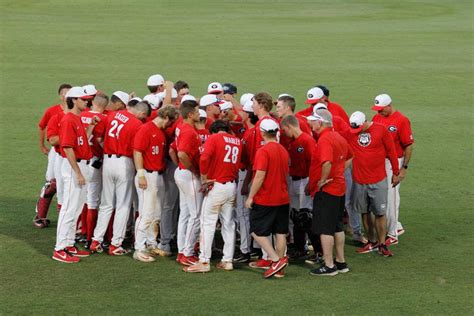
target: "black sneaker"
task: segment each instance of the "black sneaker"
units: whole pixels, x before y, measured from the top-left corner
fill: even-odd
[[[331,268],[330,268],[325,265],[324,265],[320,267],[320,268],[312,270],[310,272],[311,275],[322,276],[334,276],[338,274],[338,271],[336,265],[335,265]]]
[[[346,273],[350,271],[346,262],[342,263],[335,261],[334,262],[334,263],[338,273]]]
[[[250,253],[242,253],[232,260],[235,262],[242,263],[249,263],[251,259]]]
[[[262,254],[262,253],[261,249],[257,248],[253,248],[250,253],[250,257],[253,259],[256,259],[261,258]]]
[[[323,256],[319,253],[317,253],[312,255],[305,260],[305,263],[313,265],[316,264],[320,264],[324,263],[324,261]]]

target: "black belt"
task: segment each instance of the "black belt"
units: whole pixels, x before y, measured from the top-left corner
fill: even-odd
[[[162,175],[164,172],[164,170],[158,170],[160,171],[152,170],[145,169],[147,173],[151,173],[156,172],[160,175]]]
[[[247,169],[246,168],[242,168],[242,169],[239,170],[241,171],[246,171]]]
[[[117,159],[118,158],[122,157],[122,155],[110,154],[106,155],[109,157],[107,158],[112,158],[114,155]]]
[[[233,183],[237,182],[234,180],[230,180],[232,181],[229,181],[222,183],[224,185],[228,183]]]
[[[293,181],[297,181],[302,180],[307,178],[308,177],[293,176],[291,176],[291,178]]]
[[[79,163],[82,161],[86,162],[87,166],[88,165],[90,164],[90,160],[79,159],[75,160]]]

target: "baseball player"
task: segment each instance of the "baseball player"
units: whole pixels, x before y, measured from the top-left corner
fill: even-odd
[[[102,180],[103,186],[97,223],[90,248],[91,252],[103,252],[101,244],[114,208],[115,212],[113,226],[113,235],[110,246],[108,251],[109,255],[123,255],[127,253],[122,247],[122,243],[124,239],[132,201],[132,190],[134,190],[133,179],[135,172],[132,158],[133,154],[132,144],[136,133],[142,124],[141,120],[143,120],[150,115],[151,109],[147,102],[139,102],[134,106],[127,109],[115,112],[109,114],[108,121],[104,136],[104,158],[102,174]]]
[[[222,226],[221,233],[224,241],[223,254],[222,260],[216,266],[216,268],[228,271],[233,270],[233,266],[232,262],[234,253],[235,241],[235,223],[233,215],[233,209],[235,204],[236,194],[236,179],[237,179],[242,150],[241,140],[230,134],[231,130],[228,124],[221,120],[217,120],[211,126],[211,135],[207,140],[200,158],[201,181],[206,193],[202,204],[200,250],[199,262],[183,269],[187,272],[209,272],[212,247],[217,221],[219,218]]]
[[[219,105],[223,104],[224,102],[219,99],[216,95],[212,94],[208,94],[202,97],[201,98],[199,104],[201,109],[205,111],[209,120],[209,122],[207,127],[208,129],[210,125],[214,120],[219,119],[220,113],[220,109]]]
[[[130,100],[130,95],[125,92],[121,91],[115,91],[112,95],[110,101],[110,102],[106,109],[108,113],[109,112],[125,110]]]
[[[177,154],[179,161],[178,167],[175,172],[175,181],[180,193],[180,212],[178,222],[178,254],[177,261],[183,265],[191,265],[199,261],[194,255],[194,245],[199,232],[199,219],[203,195],[200,191],[199,164],[199,148],[202,144],[194,125],[200,119],[199,112],[198,103],[194,101],[185,101],[180,106],[180,111],[183,121],[176,130],[176,138]]]
[[[349,119],[347,114],[343,108],[338,104],[329,100],[329,90],[324,86],[320,85],[315,87],[308,90],[307,95],[307,101],[304,103],[311,105],[311,106],[305,109],[298,112],[297,115],[301,115],[305,117],[311,115],[315,110],[311,107],[318,103],[322,103],[326,104],[329,111],[333,116],[337,116],[343,119],[345,123],[349,124]]]
[[[89,255],[88,251],[78,250],[75,246],[75,238],[76,224],[81,213],[83,206],[86,201],[86,183],[89,179],[89,173],[90,169],[88,166],[92,157],[92,152],[88,143],[88,139],[97,120],[92,121],[86,132],[81,122],[80,113],[87,109],[87,100],[91,98],[85,92],[83,87],[72,87],[66,95],[66,101],[69,111],[61,121],[60,136],[60,144],[63,157],[68,160],[62,164],[62,175],[64,183],[63,199],[64,199],[58,220],[56,242],[52,258],[57,261],[68,263],[76,263],[80,261],[79,257],[85,257]]]
[[[43,154],[48,156],[48,163],[45,177],[46,181],[41,190],[39,199],[37,201],[35,210],[36,214],[33,220],[34,226],[38,228],[44,228],[49,225],[49,221],[47,218],[47,214],[53,197],[57,190],[56,177],[54,171],[54,161],[57,155],[57,151],[52,148],[48,149],[45,145],[47,126],[50,119],[58,113],[63,113],[67,108],[65,97],[66,94],[71,87],[69,84],[60,84],[58,91],[61,100],[60,104],[53,105],[46,110],[38,125],[39,131],[39,137],[40,149]]]
[[[179,80],[174,84],[174,89],[175,89],[177,93],[177,97],[175,102],[174,105],[178,106],[181,104],[182,100],[185,95],[189,95],[190,91],[189,90],[189,85],[185,81]]]
[[[251,208],[250,217],[251,232],[253,237],[265,251],[272,263],[264,273],[264,277],[268,278],[274,275],[286,267],[288,263],[288,259],[285,255],[286,249],[286,235],[288,234],[289,216],[289,197],[287,187],[287,182],[289,159],[288,153],[284,147],[278,143],[277,138],[279,126],[273,119],[265,118],[259,124],[260,131],[265,142],[263,146],[257,150],[253,164],[253,168],[254,174],[252,184],[246,203],[247,208]],[[276,248],[274,248],[270,239],[268,238],[272,234],[276,237],[275,242]]]
[[[147,81],[147,86],[150,93],[143,97],[143,100],[149,102],[153,110],[157,109],[163,102],[163,94],[160,93],[165,91],[165,81],[162,75],[158,74],[150,76]],[[171,101],[171,94],[168,94],[168,98],[164,104],[169,104]]]
[[[291,95],[283,94],[278,97],[276,107],[276,111],[281,121],[285,117],[290,115],[294,115],[295,107],[296,109],[296,104],[295,100]],[[300,116],[295,116],[299,124],[298,124],[301,131],[309,135],[312,135],[312,132],[306,120]],[[288,138],[284,132],[280,136],[280,143],[287,149],[291,140]]]
[[[397,110],[393,108],[391,97],[386,94],[380,94],[375,99],[375,103],[371,110],[379,112],[373,117],[372,121],[384,125],[388,130],[394,141],[400,170],[399,177],[401,182],[405,177],[412,154],[414,144],[414,140],[409,119]],[[388,185],[387,212],[387,216],[388,234],[386,244],[389,245],[398,243],[398,235],[401,235],[404,231],[403,227],[398,220],[399,216],[400,196],[399,191],[400,185],[393,187]],[[390,162],[387,158],[385,163],[387,175],[387,179],[391,179],[393,173]]]
[[[92,101],[92,106],[90,111],[83,111],[81,114],[81,119],[85,128],[92,123],[95,116],[99,117],[100,121],[96,125],[89,139],[89,144],[91,148],[93,156],[90,166],[90,179],[87,183],[87,202],[86,213],[81,220],[84,227],[85,225],[85,248],[88,249],[92,240],[94,230],[97,222],[98,210],[102,188],[102,171],[103,155],[102,140],[107,120],[107,116],[103,114],[110,99],[105,95],[96,95]]]
[[[388,184],[385,167],[385,159],[387,156],[390,161],[393,173],[390,185],[394,186],[398,185],[399,180],[398,176],[399,172],[397,156],[395,146],[393,140],[388,131],[383,125],[372,122],[367,122],[364,113],[357,111],[352,114],[350,118],[352,137],[348,141],[354,153],[353,164],[353,184],[351,201],[355,210],[362,214],[363,223],[369,240],[364,246],[358,249],[358,253],[366,253],[378,250],[379,253],[385,257],[389,257],[393,255],[391,251],[386,246],[385,242],[387,230],[386,215],[388,191]],[[369,211],[375,215],[375,227],[372,221]],[[374,234],[374,226],[377,233],[376,237]]]
[[[158,112],[158,116],[152,121],[145,124],[138,130],[133,143],[135,168],[137,169],[137,174],[135,177],[135,185],[137,189],[139,203],[138,205],[139,215],[136,221],[135,230],[135,251],[133,257],[136,260],[144,262],[155,262],[154,255],[160,255],[160,250],[157,243],[157,238],[154,227],[158,227],[161,216],[165,195],[165,188],[164,175],[166,164],[165,158],[166,138],[164,130],[176,120],[178,114],[176,109],[173,106],[169,105],[160,108]],[[149,238],[150,234],[153,238]]]
[[[211,94],[216,95],[217,98],[222,99],[224,96],[224,90],[222,84],[218,82],[213,82],[208,85],[208,94]]]

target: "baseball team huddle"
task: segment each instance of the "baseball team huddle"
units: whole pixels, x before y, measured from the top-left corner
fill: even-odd
[[[62,102],[47,109],[39,123],[40,150],[48,157],[46,179],[36,206],[35,227],[44,228],[51,224],[47,217],[52,198],[56,195],[58,215],[56,239],[52,259],[66,263],[76,263],[94,253],[106,252],[112,256],[126,255],[132,251],[134,260],[151,263],[159,256],[168,257],[173,255],[186,273],[211,272],[211,257],[222,256],[215,268],[228,271],[233,270],[236,263],[264,270],[264,278],[283,278],[289,260],[302,260],[317,267],[310,270],[310,275],[331,276],[350,271],[344,256],[346,223],[353,240],[361,244],[358,253],[376,252],[385,257],[393,256],[390,246],[397,244],[404,229],[399,221],[400,183],[406,176],[414,141],[409,120],[392,106],[391,96],[384,94],[376,96],[372,109],[376,113],[370,121],[363,112],[356,111],[349,117],[341,106],[329,99],[329,88],[319,85],[308,90],[304,109],[296,112],[296,99],[289,94],[280,94],[275,101],[267,92],[238,94],[235,84],[214,82],[209,84],[207,94],[198,99],[191,95],[189,86],[185,81],[170,82],[158,74],[148,77],[147,86],[151,93],[142,98],[117,90],[109,97],[93,85],[77,86],[62,84],[58,91]],[[222,240],[214,236],[219,230]]]

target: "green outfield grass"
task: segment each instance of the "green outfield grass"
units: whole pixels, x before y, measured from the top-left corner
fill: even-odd
[[[151,1],[0,0],[1,116],[0,246],[0,314],[140,314],[162,313],[193,314],[397,314],[473,314],[473,162],[473,7],[471,1],[347,1],[337,0],[315,1]],[[76,265],[66,265],[51,261],[56,229],[56,214],[52,211],[52,226],[44,230],[33,229],[34,204],[43,182],[46,159],[39,151],[36,128],[43,111],[57,100],[56,89],[63,81],[78,85],[92,83],[109,94],[116,90],[135,91],[142,96],[146,93],[145,80],[153,73],[161,73],[173,81],[184,79],[190,83],[192,95],[201,96],[210,81],[234,82],[241,92],[266,90],[275,95],[285,92],[295,95],[301,108],[308,88],[321,83],[330,87],[332,100],[342,104],[349,113],[359,109],[371,116],[370,105],[375,95],[386,91],[392,96],[395,106],[411,119],[416,141],[413,159],[402,187],[401,219],[406,228],[399,245],[393,246],[394,258],[385,259],[375,254],[357,255],[353,245],[347,244],[347,259],[352,272],[332,278],[311,277],[305,264],[290,265],[285,280],[264,280],[259,272],[243,266],[230,273],[215,272],[204,275],[186,275],[172,259],[160,259],[154,264],[141,264],[128,257],[93,256]]]

